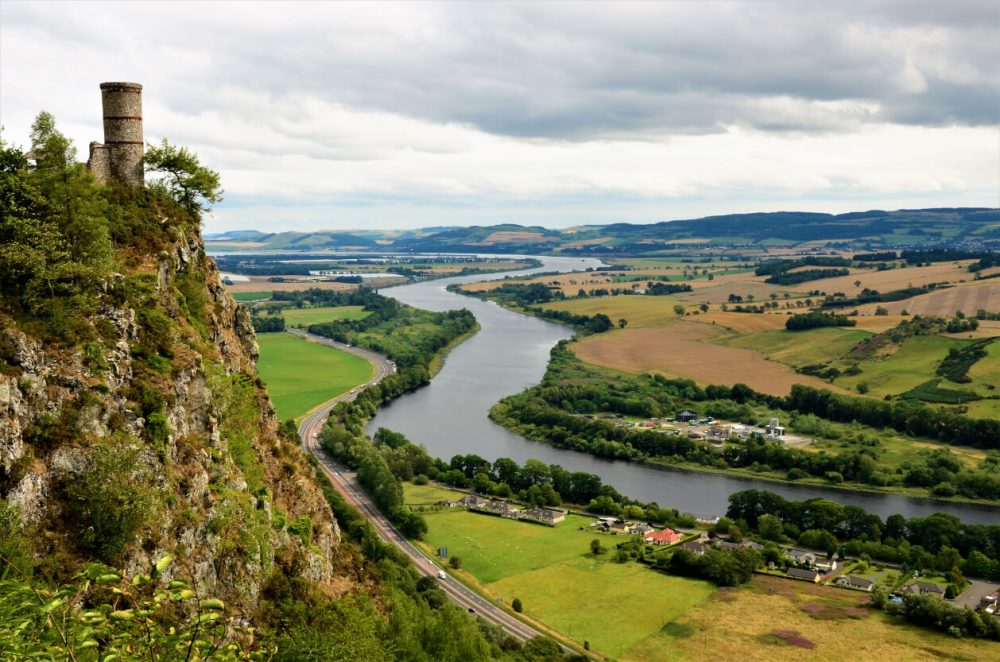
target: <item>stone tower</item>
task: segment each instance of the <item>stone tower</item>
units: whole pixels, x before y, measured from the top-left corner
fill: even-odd
[[[122,82],[107,82],[101,83],[104,133],[104,143],[91,142],[88,167],[99,181],[113,179],[140,187],[144,182],[143,154],[144,146],[142,123],[142,86],[136,83]]]

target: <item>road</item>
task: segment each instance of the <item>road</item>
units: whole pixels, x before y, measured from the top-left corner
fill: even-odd
[[[303,420],[298,431],[304,449],[316,457],[322,470],[342,496],[372,523],[373,527],[383,541],[394,545],[408,557],[422,574],[437,577],[441,568],[408,540],[383,516],[357,483],[355,475],[332,459],[318,447],[317,437],[332,408],[340,402],[354,400],[363,387],[378,383],[395,370],[394,365],[384,357],[373,352],[313,335],[299,329],[288,329],[292,334],[354,354],[374,363],[375,371],[370,379],[356,389],[331,400],[307,415]],[[451,600],[463,608],[500,626],[510,635],[523,642],[543,634],[517,619],[449,576],[438,583]]]

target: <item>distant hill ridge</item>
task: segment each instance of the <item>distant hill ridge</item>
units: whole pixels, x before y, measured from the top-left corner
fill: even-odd
[[[639,253],[683,247],[744,247],[791,246],[808,242],[825,242],[852,248],[904,248],[915,245],[965,245],[987,247],[1000,245],[1000,208],[942,208],[862,211],[837,214],[806,212],[763,212],[711,216],[695,219],[663,221],[649,224],[618,223],[558,229],[512,224],[443,228],[437,227],[411,231],[339,230],[333,231],[266,233],[255,231],[234,231],[206,236],[210,244],[255,243],[255,248],[276,250],[319,249],[370,249],[421,252],[439,251],[512,253],[551,252],[572,254]]]

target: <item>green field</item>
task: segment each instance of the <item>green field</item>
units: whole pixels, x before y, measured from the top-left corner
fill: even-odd
[[[426,514],[429,529],[425,539],[435,547],[446,546],[452,555],[459,555],[463,560],[463,568],[485,584],[510,576],[541,568],[588,554],[590,541],[597,535],[590,530],[578,531],[579,527],[587,527],[595,520],[572,514],[554,528],[459,510]]]
[[[456,501],[462,498],[465,494],[460,492],[439,487],[433,484],[423,485],[415,485],[410,482],[403,482],[404,502],[409,505],[433,505],[443,501]]]
[[[272,292],[265,292],[230,292],[231,296],[238,302],[244,302],[253,301],[270,298]]]
[[[570,311],[574,314],[589,315],[604,313],[615,322],[622,318],[627,319],[629,328],[661,326],[678,318],[673,308],[679,301],[671,296],[617,296],[615,297],[592,297],[581,299],[574,299],[545,304],[545,308]],[[687,302],[680,302],[688,306]]]
[[[280,420],[285,420],[298,417],[320,404],[365,382],[373,373],[372,365],[360,357],[322,345],[305,341],[287,333],[259,334],[260,355],[257,366]]]
[[[577,641],[589,641],[592,649],[613,657],[619,656],[711,596],[715,589],[707,582],[659,573],[637,563],[615,563],[602,556],[596,561],[588,555],[504,579],[489,585],[490,592],[508,603],[515,597],[520,599],[527,614]]]
[[[729,346],[759,350],[766,358],[797,367],[827,362],[837,358],[849,351],[860,341],[872,335],[869,331],[830,327],[799,331],[775,330],[743,335],[718,341]]]
[[[839,377],[835,382],[839,385],[853,389],[861,382],[867,382],[871,395],[896,395],[909,390],[933,378],[938,365],[947,354],[949,349],[963,346],[967,341],[953,339],[935,335],[908,337],[892,355],[885,358],[862,362],[860,366],[862,371],[861,375]],[[947,388],[961,389],[960,385],[945,382],[940,385]]]
[[[610,552],[595,558],[589,552],[590,541],[598,537],[606,548],[612,549],[621,538],[596,533],[587,527],[595,520],[572,514],[554,528],[459,510],[450,510],[424,514],[429,528],[424,538],[428,548],[448,547],[450,556],[462,557],[462,571],[474,577],[490,597],[502,598],[507,605],[516,597],[522,601],[525,613],[578,642],[589,641],[592,649],[610,656],[617,656],[660,631],[663,626],[705,600],[714,592],[714,587],[706,582],[661,574],[637,563],[618,564],[609,560]],[[412,488],[406,486],[408,501]]]
[[[282,314],[289,326],[307,326],[311,324],[318,324],[338,320],[354,320],[363,319],[371,313],[364,310],[362,306],[337,306],[339,307],[295,308],[289,308],[282,311]]]
[[[963,386],[965,388],[972,387],[979,395],[990,396],[1000,394],[1000,345],[1000,341],[995,341],[987,347],[987,356],[975,363],[967,374],[973,380],[971,384]],[[1000,400],[983,400],[969,404],[968,414],[973,417],[992,418],[1000,418]],[[952,386],[950,382],[942,381],[941,385]]]

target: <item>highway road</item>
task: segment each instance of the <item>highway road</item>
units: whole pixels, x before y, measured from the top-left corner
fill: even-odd
[[[436,577],[442,568],[409,541],[387,520],[370,500],[356,481],[356,476],[331,458],[319,447],[317,437],[332,408],[339,402],[354,400],[363,388],[378,383],[395,370],[395,366],[382,356],[370,351],[340,343],[296,329],[286,329],[292,334],[351,353],[370,361],[376,368],[370,380],[357,388],[325,403],[304,418],[298,431],[304,449],[316,457],[323,472],[346,500],[369,520],[382,540],[394,545],[410,558],[416,568],[423,574]],[[447,578],[439,581],[439,585],[453,602],[471,612],[500,626],[510,635],[521,641],[526,641],[542,633],[512,616],[454,579],[444,570]]]

